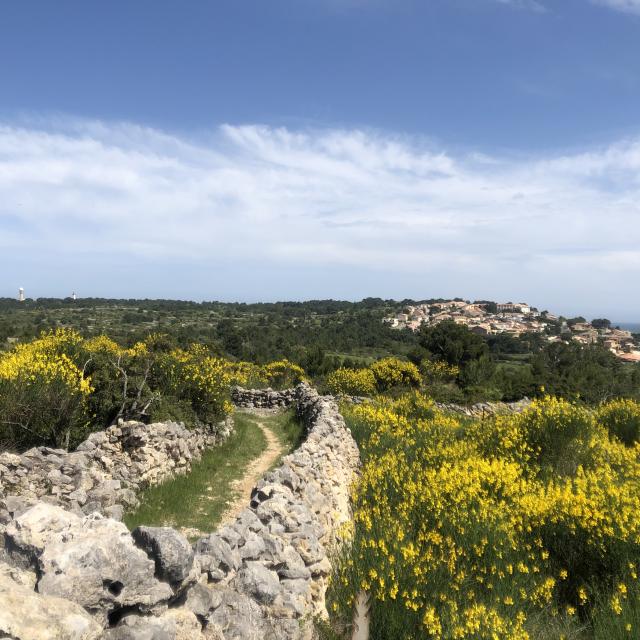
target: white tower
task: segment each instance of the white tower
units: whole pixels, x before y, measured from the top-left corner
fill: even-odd
[[[24,288],[20,287],[22,288],[19,288],[19,292],[18,299],[20,302],[24,302],[25,301]]]
[[[72,300],[75,301],[77,300],[77,297],[75,292],[73,292],[72,295]]]

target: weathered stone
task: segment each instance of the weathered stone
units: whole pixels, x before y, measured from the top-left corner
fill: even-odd
[[[142,550],[137,548],[124,524],[97,515],[80,518],[56,506],[39,503],[14,521],[7,529],[6,536],[13,549],[26,556],[37,566],[40,577],[37,587],[40,593],[68,599],[79,604],[102,620],[115,608],[130,606],[150,607],[172,596],[169,585],[159,582],[154,576],[155,565]]]
[[[201,618],[206,618],[210,611],[220,606],[222,599],[221,593],[196,582],[187,590],[183,605],[187,609],[192,612],[197,616]]]
[[[21,568],[4,563],[0,563],[0,577],[10,579],[15,583],[33,590],[35,589],[37,578],[35,571],[22,569]]]
[[[122,618],[118,625],[114,628],[109,630],[105,635],[105,640],[176,640],[176,628],[175,621],[166,619],[163,617],[155,617],[143,616],[136,614],[131,614]]]
[[[255,559],[260,557],[266,549],[264,539],[260,536],[252,532],[248,532],[246,536],[244,545],[238,548],[238,552],[242,560],[249,559]]]
[[[155,561],[156,575],[159,579],[174,583],[179,583],[187,578],[193,565],[194,553],[187,539],[179,532],[168,527],[152,527],[140,526],[133,531],[132,535],[137,545],[145,551],[149,557]]]
[[[206,626],[220,632],[225,640],[265,640],[265,625],[263,613],[259,605],[247,596],[228,590],[223,592],[221,605],[210,614]]]
[[[237,569],[240,563],[240,559],[237,551],[233,550],[227,541],[218,534],[212,534],[198,540],[195,546],[195,550],[203,569],[209,571],[219,569],[226,573]]]
[[[237,580],[238,588],[243,592],[251,596],[261,603],[268,604],[274,600],[280,589],[278,574],[258,562],[253,561],[245,563],[238,573]]]
[[[273,567],[280,578],[295,579],[310,579],[311,573],[298,553],[291,545],[288,545],[280,555],[279,560]]]
[[[29,587],[16,582],[9,577],[6,569],[0,572],[0,636],[21,640],[96,640],[101,637],[101,628],[81,606],[65,599],[39,594]]]

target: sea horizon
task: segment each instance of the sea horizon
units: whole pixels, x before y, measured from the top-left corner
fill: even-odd
[[[620,327],[621,329],[630,331],[634,333],[640,333],[640,322],[626,322],[612,321],[612,326]]]

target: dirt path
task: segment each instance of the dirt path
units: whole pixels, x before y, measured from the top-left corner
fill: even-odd
[[[267,442],[267,447],[258,458],[254,459],[247,468],[243,477],[232,482],[230,488],[237,497],[228,504],[221,518],[219,527],[229,523],[249,504],[250,493],[258,481],[284,452],[283,446],[271,429],[261,422],[257,422],[257,426],[262,430]]]

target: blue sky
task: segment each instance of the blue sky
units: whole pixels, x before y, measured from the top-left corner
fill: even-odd
[[[640,318],[640,303],[634,292],[640,269],[640,0],[288,0],[215,2],[25,1],[0,8],[0,217],[0,295],[13,295],[20,285],[31,295],[94,295],[239,300],[455,296],[525,300],[564,313],[606,314],[619,320]]]

